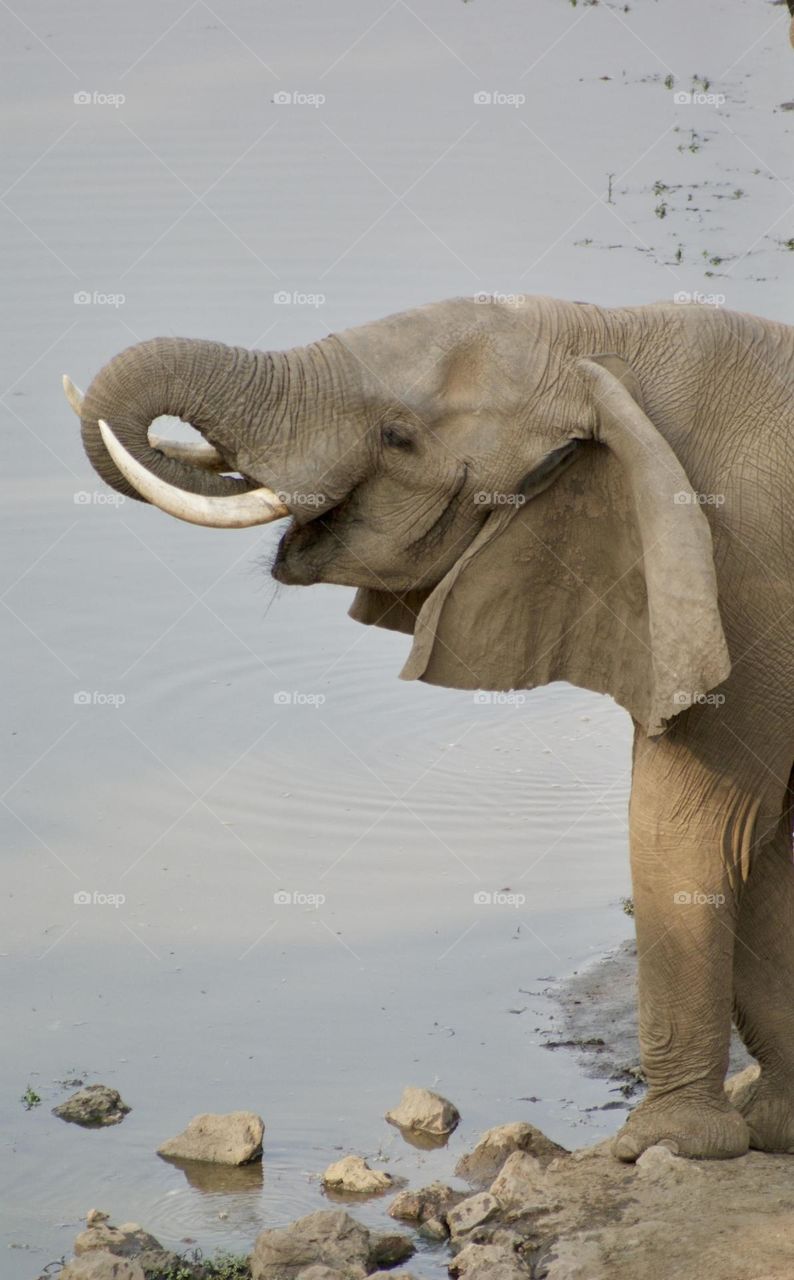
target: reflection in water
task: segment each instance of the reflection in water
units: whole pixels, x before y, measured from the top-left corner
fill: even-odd
[[[183,1172],[188,1183],[197,1191],[213,1194],[227,1194],[240,1195],[260,1192],[264,1185],[262,1161],[258,1160],[242,1166],[234,1166],[218,1164],[207,1161],[186,1160],[161,1155],[160,1158]]]

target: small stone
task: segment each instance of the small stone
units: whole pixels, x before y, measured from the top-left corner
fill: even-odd
[[[321,1264],[332,1270],[341,1271],[346,1280],[352,1275],[366,1276],[371,1268],[370,1259],[370,1232],[342,1210],[334,1211],[319,1211],[304,1217],[286,1227],[266,1230],[260,1233],[256,1240],[251,1258],[252,1280],[297,1280],[301,1272],[316,1264]]]
[[[698,1177],[702,1172],[695,1163],[675,1155],[667,1145],[660,1143],[646,1149],[636,1161],[636,1167],[639,1177],[657,1179],[683,1179],[689,1177]]]
[[[490,1191],[501,1203],[504,1208],[526,1212],[548,1208],[550,1204],[550,1197],[545,1178],[545,1171],[540,1161],[534,1156],[522,1151],[515,1151],[505,1162],[499,1174],[491,1186]]]
[[[430,1218],[420,1224],[417,1229],[420,1236],[428,1241],[439,1242],[446,1240],[449,1234],[449,1229],[446,1221],[439,1218]]]
[[[515,1122],[492,1128],[485,1132],[473,1150],[461,1158],[455,1168],[456,1175],[463,1178],[473,1186],[486,1187],[493,1181],[510,1155],[517,1151],[527,1152],[536,1157],[545,1168],[554,1158],[568,1155],[564,1148],[553,1142],[534,1126],[526,1122]]]
[[[373,1194],[381,1192],[392,1186],[393,1178],[386,1172],[372,1170],[361,1156],[350,1155],[329,1166],[323,1175],[323,1184],[343,1191],[360,1194]]]
[[[417,1190],[407,1189],[396,1196],[389,1206],[389,1216],[398,1220],[420,1224],[436,1220],[443,1220],[450,1209],[468,1196],[465,1192],[457,1191],[439,1181]]]
[[[447,1220],[451,1234],[453,1238],[467,1233],[479,1226],[494,1218],[501,1208],[500,1201],[493,1195],[487,1192],[482,1192],[463,1200],[447,1214]]]
[[[52,1114],[68,1122],[88,1127],[99,1127],[118,1124],[131,1109],[122,1099],[118,1091],[102,1084],[93,1084],[80,1089],[62,1103],[52,1109]]]
[[[136,1223],[126,1223],[117,1227],[108,1222],[108,1215],[102,1213],[99,1218],[93,1221],[83,1232],[79,1233],[74,1242],[74,1253],[78,1256],[97,1251],[106,1251],[117,1256],[133,1256],[149,1250],[162,1250],[162,1246],[158,1240]]]
[[[386,1269],[391,1268],[405,1261],[415,1253],[415,1246],[407,1236],[395,1233],[386,1233],[372,1238],[370,1244],[369,1264],[377,1269]]]
[[[423,1088],[407,1087],[403,1092],[399,1105],[386,1113],[385,1117],[388,1122],[408,1131],[418,1131],[432,1135],[448,1135],[454,1131],[460,1121],[460,1115],[456,1107],[449,1101],[438,1094]]]
[[[449,1267],[450,1275],[461,1280],[530,1280],[531,1273],[530,1266],[517,1256],[508,1246],[487,1244],[483,1245],[469,1244],[457,1255]]]
[[[74,1259],[67,1263],[59,1273],[59,1280],[146,1280],[145,1273],[139,1261],[133,1258],[120,1257],[105,1251],[97,1251]]]
[[[165,1142],[157,1151],[161,1157],[202,1161],[238,1166],[261,1158],[263,1136],[265,1128],[262,1118],[250,1111],[236,1111],[225,1114],[201,1114],[193,1118],[182,1133]]]

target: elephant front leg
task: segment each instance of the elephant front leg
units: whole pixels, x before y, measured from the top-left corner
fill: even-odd
[[[738,934],[734,960],[735,1018],[746,1047],[760,1064],[760,1075],[731,1091],[732,1100],[748,1122],[751,1147],[770,1152],[794,1152],[794,864],[792,860],[792,812],[788,807],[773,839],[756,851],[740,905]]]
[[[691,752],[668,737],[652,741],[636,736],[630,822],[632,874],[638,949],[641,1059],[649,1091],[615,1138],[613,1152],[621,1160],[633,1161],[649,1147],[662,1142],[679,1155],[697,1158],[727,1158],[742,1155],[748,1150],[748,1126],[724,1093],[731,1025],[733,953],[737,907],[728,872],[736,839],[741,840],[741,799],[719,784]]]

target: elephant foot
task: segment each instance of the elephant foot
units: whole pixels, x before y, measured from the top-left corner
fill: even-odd
[[[636,1107],[613,1141],[612,1151],[614,1156],[625,1162],[634,1162],[649,1147],[659,1144],[667,1146],[674,1155],[696,1159],[728,1159],[746,1154],[749,1146],[748,1126],[743,1117],[726,1099],[687,1096],[681,1093],[647,1097]]]
[[[770,1153],[794,1153],[794,1089],[772,1081],[757,1065],[748,1068],[726,1083],[726,1092],[731,1102],[743,1116],[749,1129],[751,1148]]]

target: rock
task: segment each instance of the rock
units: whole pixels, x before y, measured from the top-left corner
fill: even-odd
[[[388,1208],[389,1216],[399,1220],[417,1224],[424,1224],[434,1221],[444,1221],[450,1209],[467,1197],[465,1192],[457,1191],[441,1182],[436,1182],[417,1190],[407,1189],[396,1196]]]
[[[370,1239],[369,1265],[380,1269],[391,1268],[405,1261],[415,1253],[415,1247],[409,1237],[396,1233],[386,1233],[374,1237]]]
[[[118,1091],[101,1084],[93,1084],[80,1089],[62,1103],[52,1109],[52,1114],[66,1121],[88,1127],[99,1127],[118,1124],[131,1109],[122,1099]]]
[[[494,1218],[501,1209],[500,1201],[493,1195],[486,1192],[482,1192],[464,1199],[455,1207],[450,1210],[447,1216],[448,1225],[453,1239],[469,1232]]]
[[[702,1175],[698,1163],[676,1156],[666,1145],[658,1144],[647,1149],[639,1158],[636,1163],[637,1172],[640,1177],[666,1181],[672,1179],[676,1180],[697,1178]]]
[[[322,1177],[324,1185],[344,1191],[359,1194],[374,1194],[384,1191],[393,1185],[393,1178],[386,1172],[372,1170],[361,1156],[350,1155],[329,1166]]]
[[[315,1264],[300,1271],[297,1280],[347,1280],[344,1273],[336,1269],[328,1267],[322,1264]]]
[[[515,1151],[505,1162],[499,1174],[490,1187],[490,1194],[497,1198],[504,1208],[522,1213],[532,1212],[550,1207],[549,1190],[545,1171],[540,1161],[535,1156],[523,1151]]]
[[[97,1251],[74,1259],[67,1263],[59,1273],[58,1280],[146,1280],[145,1272],[138,1259],[121,1257],[105,1251]]]
[[[487,1187],[498,1174],[508,1157],[516,1151],[527,1152],[537,1158],[545,1168],[553,1159],[567,1154],[564,1148],[548,1139],[540,1130],[526,1122],[515,1122],[490,1129],[483,1134],[473,1151],[463,1156],[456,1165],[455,1174],[477,1187]]]
[[[392,1270],[378,1270],[377,1272],[371,1273],[367,1280],[417,1280],[411,1273],[403,1271],[396,1272]]]
[[[422,1088],[414,1087],[406,1087],[403,1092],[399,1105],[386,1113],[385,1117],[388,1122],[407,1131],[417,1131],[435,1136],[448,1135],[454,1131],[460,1121],[460,1114],[453,1104],[438,1094]]]
[[[162,1251],[162,1246],[159,1241],[135,1222],[126,1223],[116,1227],[109,1222],[108,1215],[94,1209],[90,1214],[91,1224],[77,1236],[73,1246],[75,1255],[79,1256],[95,1251],[106,1251],[118,1256],[134,1256],[150,1250]]]
[[[331,1269],[341,1271],[346,1280],[356,1276],[365,1277],[370,1269],[370,1232],[342,1210],[332,1211],[319,1211],[304,1217],[284,1228],[265,1230],[257,1236],[251,1259],[252,1280],[296,1280],[302,1271],[316,1264],[322,1264]]]
[[[160,1157],[211,1162],[232,1165],[242,1165],[260,1158],[262,1154],[262,1141],[265,1127],[261,1118],[251,1111],[237,1111],[225,1114],[201,1114],[193,1118],[182,1133],[165,1142],[158,1150]]]
[[[497,1244],[469,1244],[457,1255],[449,1267],[449,1275],[464,1280],[530,1280],[531,1272],[529,1263],[522,1260],[510,1246]]]

